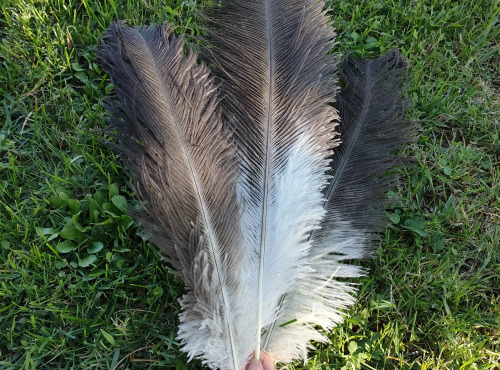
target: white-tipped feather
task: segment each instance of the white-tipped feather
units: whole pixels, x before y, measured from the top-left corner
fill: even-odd
[[[333,45],[334,35],[322,7],[316,0],[260,0],[256,1],[236,0],[221,3],[209,12],[207,26],[211,56],[218,69],[225,97],[222,102],[239,151],[241,174],[238,186],[238,196],[242,211],[242,228],[247,258],[244,263],[252,277],[244,290],[246,299],[253,301],[258,309],[248,311],[248,317],[254,320],[255,358],[259,359],[263,328],[275,321],[280,312],[280,297],[293,289],[297,280],[307,274],[306,258],[311,244],[308,240],[309,233],[319,225],[324,214],[322,203],[322,190],[326,184],[326,173],[331,150],[337,143],[332,140],[338,115],[331,105],[336,91],[334,76],[336,56],[327,54]]]

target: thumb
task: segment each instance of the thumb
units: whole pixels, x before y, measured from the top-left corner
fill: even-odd
[[[247,366],[246,370],[263,370],[263,369],[262,365],[260,361],[255,359],[252,359],[250,363]]]

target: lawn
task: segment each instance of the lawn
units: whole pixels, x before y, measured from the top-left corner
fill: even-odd
[[[166,368],[189,369],[202,368],[198,361],[188,362],[176,340],[178,300],[184,291],[160,256],[125,211],[137,204],[122,162],[103,144],[104,110],[99,104],[111,87],[108,77],[95,64],[94,49],[111,21],[125,19],[130,24],[173,23],[178,33],[199,34],[195,0],[1,0],[0,15],[0,369]],[[344,369],[500,369],[500,5],[494,0],[330,1],[326,4],[338,34],[337,53],[353,52],[358,57],[375,57],[397,46],[412,64],[408,92],[412,104],[407,115],[420,126],[416,142],[404,149],[404,154],[415,159],[399,171],[402,178],[393,191],[399,202],[387,211],[390,221],[374,259],[360,262],[371,271],[368,277],[357,279],[360,299],[330,336],[331,343],[311,352],[308,365],[298,363],[287,368]]]

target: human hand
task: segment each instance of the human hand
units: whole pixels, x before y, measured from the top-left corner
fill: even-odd
[[[262,350],[260,353],[260,358],[261,359],[257,360],[255,358],[250,361],[246,368],[246,370],[275,370],[275,367],[273,362],[270,356],[264,352]]]

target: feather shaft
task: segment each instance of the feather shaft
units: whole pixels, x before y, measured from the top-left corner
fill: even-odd
[[[270,19],[270,0],[265,0],[265,14],[267,30],[269,61],[269,90],[267,102],[267,121],[265,137],[266,137],[265,164],[264,162],[265,173],[263,179],[264,187],[262,205],[261,237],[260,240],[260,256],[258,278],[257,313],[256,336],[256,347],[254,353],[255,360],[260,360],[261,337],[262,323],[264,277],[264,266],[266,239],[267,216],[269,189],[269,177],[271,157],[272,139],[272,134],[271,130],[272,124],[271,119],[273,110],[272,99],[274,88],[274,81],[273,77],[274,73],[273,47],[272,38],[272,29]]]

